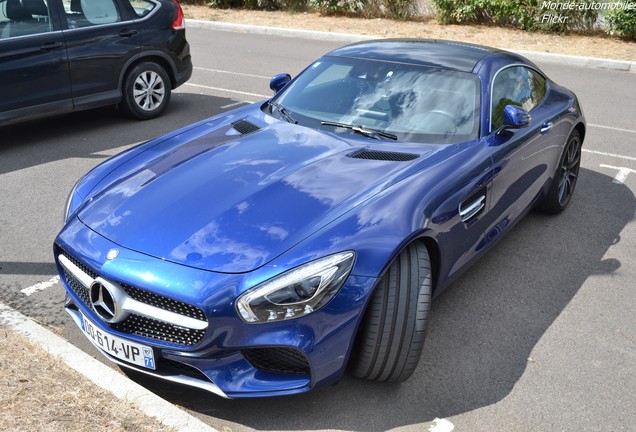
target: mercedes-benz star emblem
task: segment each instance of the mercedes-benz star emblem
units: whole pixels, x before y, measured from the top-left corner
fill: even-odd
[[[90,286],[90,300],[92,307],[96,314],[100,316],[105,321],[109,323],[116,323],[125,319],[128,314],[122,307],[126,294],[122,288],[117,285],[98,276]]]
[[[110,249],[107,254],[106,257],[107,260],[112,260],[116,258],[119,254],[119,250],[117,249]]]

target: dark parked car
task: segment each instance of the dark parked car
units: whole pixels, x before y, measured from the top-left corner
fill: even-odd
[[[169,103],[171,91],[188,80],[192,72],[192,66],[189,46],[185,36],[184,15],[177,0],[0,0],[0,125],[56,114],[108,105],[118,104],[126,112],[137,119],[149,119],[159,116]]]
[[[341,47],[317,60],[292,81],[285,73],[273,78],[274,98],[220,115],[142,144],[104,162],[80,180],[67,201],[66,222],[54,245],[56,263],[67,293],[65,308],[88,338],[113,362],[160,378],[199,387],[229,398],[297,394],[336,381],[348,366],[356,376],[379,381],[404,381],[415,371],[423,346],[431,299],[487,251],[533,208],[556,214],[568,207],[576,187],[586,124],[575,93],[549,79],[538,67],[519,55],[482,46],[430,40],[382,40]]]

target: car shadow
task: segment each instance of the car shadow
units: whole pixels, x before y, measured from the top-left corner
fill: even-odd
[[[135,379],[163,397],[194,412],[261,430],[329,429],[363,431],[383,431],[406,425],[418,424],[471,411],[498,402],[507,396],[525,372],[533,366],[531,354],[535,346],[590,276],[613,273],[622,265],[618,259],[603,259],[609,248],[619,242],[621,231],[635,217],[636,201],[633,192],[624,185],[612,183],[612,178],[588,169],[581,169],[577,192],[569,208],[557,217],[532,212],[474,266],[434,301],[424,352],[414,376],[403,384],[382,384],[359,380],[347,375],[337,385],[298,396],[247,400],[225,400],[204,392],[133,375]]]
[[[135,143],[139,143],[237,107],[238,100],[199,94],[175,92],[165,113],[159,118],[146,121],[133,120],[112,107],[99,108],[55,117],[0,127],[0,175],[50,162],[73,158],[89,158],[104,159],[112,154],[111,150]]]

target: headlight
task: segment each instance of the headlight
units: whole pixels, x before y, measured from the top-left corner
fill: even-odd
[[[66,223],[67,222],[71,212],[71,207],[73,198],[75,195],[76,190],[79,183],[79,180],[73,187],[70,192],[67,198],[65,206],[64,217],[64,223]]]
[[[307,263],[273,278],[249,290],[240,296],[237,301],[237,309],[240,317],[247,323],[261,323],[279,321],[301,317],[321,308],[332,299],[341,287],[351,271],[354,261],[355,253],[351,251],[345,251]]]

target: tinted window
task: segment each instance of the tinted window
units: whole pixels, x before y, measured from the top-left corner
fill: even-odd
[[[295,119],[308,126],[321,127],[320,121],[337,122],[385,131],[397,135],[399,139],[406,141],[436,143],[454,143],[476,138],[478,132],[479,80],[472,74],[408,64],[333,57],[327,57],[315,62],[280,95],[276,101],[290,111]]]
[[[0,0],[0,39],[44,33],[51,31],[51,23],[48,5],[48,0]]]
[[[142,17],[146,15],[155,8],[156,4],[146,0],[129,0],[129,1],[135,12],[137,16]]]
[[[68,29],[115,23],[121,21],[120,13],[114,0],[63,0],[68,25]]]
[[[546,92],[546,85],[545,78],[535,71],[526,67],[519,66],[503,69],[496,77],[493,87],[491,131],[503,125],[503,110],[506,105],[514,105],[522,107],[529,112],[537,106],[542,100]]]

